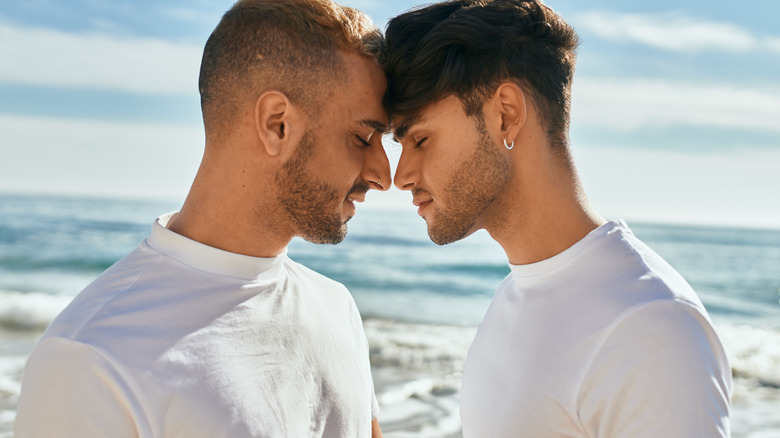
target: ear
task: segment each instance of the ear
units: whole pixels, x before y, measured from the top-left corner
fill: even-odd
[[[275,157],[280,155],[287,145],[295,144],[292,138],[292,134],[295,129],[302,126],[295,108],[284,93],[277,91],[267,91],[257,99],[255,108],[254,117],[258,137],[269,156]]]
[[[501,133],[508,142],[512,142],[516,140],[520,132],[525,125],[527,118],[527,111],[525,93],[517,84],[510,82],[505,82],[498,87],[494,96],[497,104],[501,119]]]

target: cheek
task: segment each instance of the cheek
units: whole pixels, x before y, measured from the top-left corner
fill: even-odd
[[[447,153],[447,151],[436,150],[426,153],[421,160],[421,172],[429,183],[442,184],[452,179],[453,173],[459,166],[460,162]]]
[[[335,155],[332,160],[322,164],[320,172],[334,187],[342,188],[347,186],[351,187],[361,174],[363,158],[360,152],[347,151]]]
[[[327,152],[327,156],[323,156],[322,159],[318,165],[322,174],[328,175],[332,178],[346,177],[349,174],[359,171],[363,158],[360,151],[353,145],[348,144],[341,147],[332,148]]]

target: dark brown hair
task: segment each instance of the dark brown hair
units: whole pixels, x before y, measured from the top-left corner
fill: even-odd
[[[578,38],[574,30],[558,15],[538,0],[454,0],[435,4],[410,11],[392,19],[386,28],[386,47],[381,60],[390,80],[384,103],[391,115],[411,115],[442,98],[452,94],[459,98],[469,116],[482,117],[482,104],[505,80],[513,81],[529,94],[554,147],[567,148],[571,82],[573,77]]]
[[[329,0],[239,0],[222,18],[205,45],[200,71],[199,86],[204,121],[207,135],[228,125],[236,116],[240,104],[257,98],[265,91],[273,89],[283,92],[295,103],[303,105],[310,116],[316,116],[317,109],[324,97],[326,86],[343,81],[343,66],[339,50],[354,52],[374,57],[383,43],[382,35],[367,16],[356,9],[340,6]]]

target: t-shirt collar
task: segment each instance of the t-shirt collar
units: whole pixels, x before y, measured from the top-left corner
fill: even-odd
[[[281,265],[287,257],[287,249],[275,257],[255,257],[233,253],[206,245],[176,233],[166,228],[167,225],[176,212],[171,212],[160,217],[154,222],[150,235],[145,242],[149,247],[156,251],[191,267],[199,270],[219,275],[250,280],[255,279]]]
[[[574,259],[592,244],[607,235],[618,230],[630,231],[624,220],[614,220],[607,222],[589,233],[580,240],[562,252],[550,258],[533,263],[524,265],[514,265],[510,263],[511,274],[516,277],[531,277],[543,275],[551,272],[563,266]]]

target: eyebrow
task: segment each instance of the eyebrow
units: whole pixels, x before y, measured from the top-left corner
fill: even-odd
[[[390,127],[388,122],[383,122],[376,120],[369,119],[365,119],[360,121],[359,120],[359,124],[369,127],[383,134],[390,131]]]
[[[415,115],[407,118],[400,124],[394,129],[394,140],[398,142],[403,139],[411,128],[415,125],[427,120],[420,115]]]

